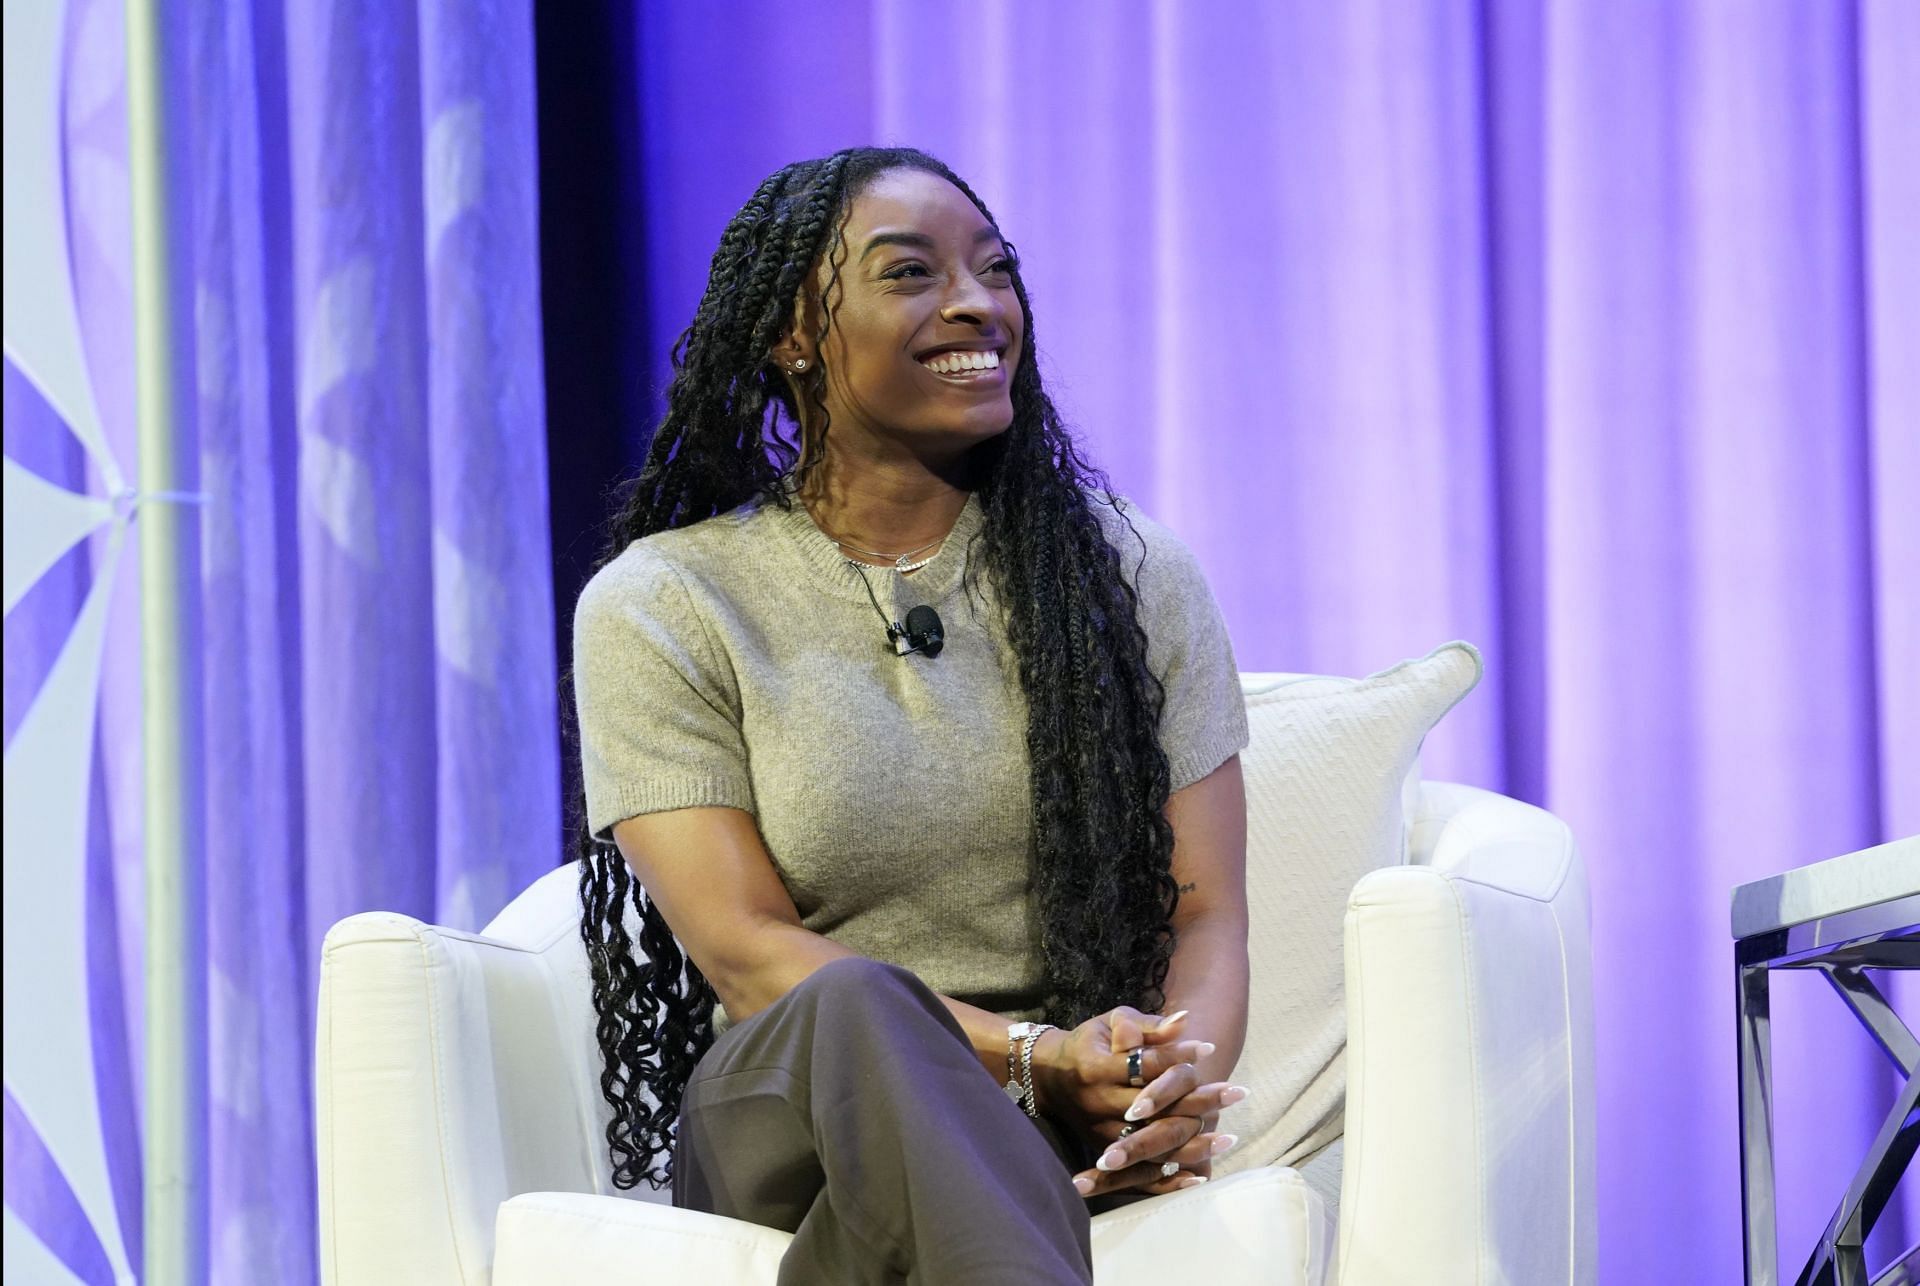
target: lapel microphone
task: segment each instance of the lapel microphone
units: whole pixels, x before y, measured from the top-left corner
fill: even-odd
[[[893,643],[897,655],[903,656],[919,652],[930,658],[937,657],[944,645],[943,623],[936,610],[927,604],[914,606],[908,611],[904,628],[897,623],[890,622],[887,630],[889,641]],[[901,647],[902,639],[911,646]]]
[[[857,572],[886,628],[887,638],[896,655],[904,657],[918,652],[930,658],[937,657],[944,645],[944,630],[942,620],[934,608],[925,604],[915,606],[907,612],[905,625],[891,619],[879,604],[870,582],[860,564],[848,558],[846,563]]]

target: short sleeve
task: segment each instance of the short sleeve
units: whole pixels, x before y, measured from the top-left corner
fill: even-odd
[[[753,797],[734,681],[676,569],[654,552],[636,543],[596,573],[583,590],[575,610],[573,638],[573,675],[589,826],[595,836],[607,839],[615,823],[640,814],[696,806],[730,806],[753,812]]]
[[[1112,512],[1110,529],[1125,572],[1132,575],[1140,603],[1140,620],[1148,638],[1148,665],[1163,684],[1165,699],[1161,724],[1161,745],[1168,758],[1173,792],[1202,779],[1249,744],[1250,732],[1237,667],[1226,626],[1202,569],[1189,548],[1172,532],[1123,499],[1120,513]]]

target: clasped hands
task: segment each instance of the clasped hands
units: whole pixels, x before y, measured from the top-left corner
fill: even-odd
[[[1093,1017],[1071,1031],[1045,1031],[1034,1050],[1034,1086],[1039,1109],[1071,1132],[1104,1148],[1096,1166],[1072,1177],[1075,1188],[1084,1198],[1131,1189],[1150,1194],[1171,1192],[1207,1181],[1213,1159],[1234,1146],[1235,1136],[1216,1133],[1219,1110],[1244,1100],[1249,1091],[1224,1081],[1202,1084],[1196,1062],[1214,1052],[1211,1043],[1181,1038],[1186,1011],[1162,1018],[1124,1006]],[[1140,1047],[1142,1088],[1128,1086],[1128,1052]],[[1163,1173],[1166,1162],[1178,1164],[1175,1173]]]

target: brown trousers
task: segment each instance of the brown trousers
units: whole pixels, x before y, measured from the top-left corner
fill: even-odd
[[[982,1068],[963,1031],[936,995],[911,972],[864,958],[847,958],[825,965],[770,1007],[725,1032],[695,1067],[685,1094],[674,1162],[674,1204],[793,1232],[779,1275],[781,1285],[992,1286],[1092,1282],[1088,1208],[1069,1180],[1084,1163],[1050,1123],[1031,1121]]]

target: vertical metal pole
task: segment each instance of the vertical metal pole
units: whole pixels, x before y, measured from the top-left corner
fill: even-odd
[[[145,1286],[196,1286],[207,1279],[206,1058],[203,729],[200,588],[200,506],[157,499],[139,509],[145,782],[146,966]],[[127,81],[134,265],[139,489],[144,494],[192,492],[198,481],[192,318],[192,186],[185,169],[190,152],[187,87],[187,21],[179,8],[164,16],[162,0],[127,0]]]
[[[1750,964],[1742,960],[1736,964],[1736,991],[1743,1212],[1743,1242],[1746,1286],[1778,1286],[1778,1269],[1772,1141],[1772,1086],[1770,1033],[1769,972],[1766,963]]]

